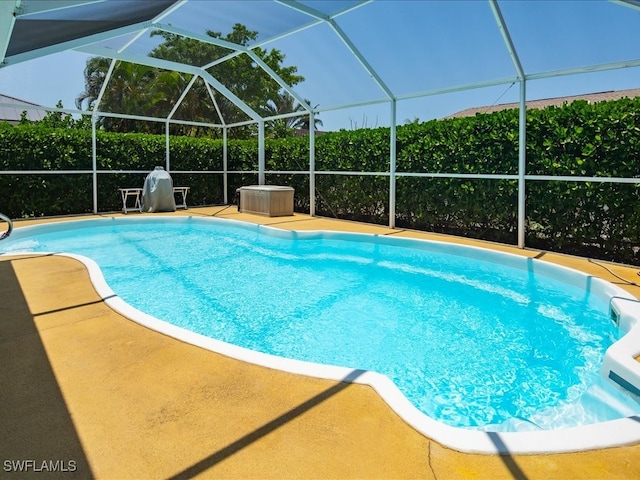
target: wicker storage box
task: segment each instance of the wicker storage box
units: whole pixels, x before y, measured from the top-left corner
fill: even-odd
[[[293,210],[294,188],[285,186],[267,185],[253,185],[240,187],[240,195],[239,210],[243,212],[269,216],[286,216],[293,215]]]

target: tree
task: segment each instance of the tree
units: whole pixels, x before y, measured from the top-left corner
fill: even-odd
[[[161,110],[167,99],[165,92],[168,88],[177,82],[173,77],[180,76],[178,72],[165,72],[148,66],[118,61],[112,72],[108,85],[101,102],[98,106],[100,111],[133,115],[162,116]],[[76,105],[80,110],[84,105],[88,109],[94,108],[112,60],[99,57],[93,57],[88,60],[85,69],[85,90],[76,100]],[[153,122],[144,122],[127,118],[102,117],[100,121],[102,127],[107,130],[120,132],[135,131],[150,133],[159,133],[164,129],[161,124]],[[177,92],[175,99],[179,95],[180,89],[174,87]]]
[[[21,114],[20,125],[33,124],[37,124],[49,128],[67,128],[90,130],[91,128],[91,120],[89,116],[83,115],[76,119],[71,114],[60,112],[48,111],[42,119],[37,121],[32,121],[27,119],[27,112],[25,111]],[[63,109],[64,107],[61,100],[56,103],[56,108]]]
[[[309,114],[302,114],[304,115],[293,117],[288,117],[272,120],[267,122],[266,129],[268,135],[274,138],[280,138],[293,136],[296,130],[310,130]],[[267,105],[261,112],[266,116],[274,116],[294,112],[306,112],[306,109],[294,99],[294,97],[287,92],[281,92],[275,100],[270,100]],[[316,131],[318,126],[322,126],[322,121],[316,117],[314,119],[314,128]],[[310,103],[306,98],[305,103]]]
[[[205,67],[207,72],[217,79],[230,91],[258,113],[264,112],[268,105],[279,101],[282,88],[249,55],[240,54],[215,63],[233,52],[227,48],[161,31],[153,31],[152,36],[160,36],[164,41],[150,52],[150,56],[180,63]],[[191,79],[190,75],[122,62],[117,62],[99,107],[101,111],[164,117],[170,112]],[[197,80],[178,109],[181,118],[199,121],[234,123],[250,119],[238,106],[218,92],[214,93],[220,116],[215,111],[204,82]],[[110,65],[110,60],[102,58],[90,58],[85,69],[85,90],[76,101],[78,108],[94,106]],[[297,73],[297,66],[283,66],[285,55],[277,49],[266,50],[257,47],[254,52],[291,87],[305,79]],[[115,119],[103,118],[101,123],[105,129],[120,131],[135,129],[139,131],[162,131],[163,125],[156,122],[144,122],[147,126],[140,126],[140,122],[129,119]],[[258,33],[236,23],[231,32],[223,37],[220,32],[207,31],[207,35],[240,45],[245,46],[257,38]],[[252,125],[230,129],[230,137],[243,138],[256,133],[256,127]],[[197,128],[173,124],[172,133],[193,135],[202,133]],[[207,129],[209,134],[220,135],[215,130]]]
[[[87,60],[84,72],[85,80],[85,90],[76,98],[75,102],[77,109],[83,109],[83,107],[88,110],[93,108],[98,97],[101,88],[104,82],[111,60],[106,58],[98,57],[92,57]]]
[[[219,63],[214,63],[232,53],[227,48],[161,31],[155,31],[151,35],[163,37],[164,42],[152,50],[150,55],[157,58],[204,67],[210,65],[206,70],[246,104],[259,113],[264,110],[270,101],[275,102],[280,96],[281,86],[274,80],[246,54],[238,55]],[[253,50],[287,85],[294,86],[305,79],[297,73],[297,66],[283,66],[285,55],[277,49],[266,50],[257,48]],[[208,30],[207,35],[239,45],[246,46],[257,38],[258,32],[248,30],[244,25],[235,24],[231,32],[223,37],[221,33]],[[222,116],[221,120],[228,124],[248,120],[248,116],[223,95],[217,94],[216,100]],[[231,136],[242,137],[255,132],[255,127],[231,129]],[[208,96],[203,84],[194,88],[201,98]]]

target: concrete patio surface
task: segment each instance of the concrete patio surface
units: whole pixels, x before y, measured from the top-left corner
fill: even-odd
[[[132,322],[108,308],[94,290],[84,264],[67,257],[29,255],[0,257],[0,478],[163,479],[212,478],[255,479],[621,479],[640,478],[640,444],[588,452],[545,455],[475,455],[456,452],[425,437],[401,420],[369,386],[336,382],[295,375],[238,361],[170,338]],[[270,218],[238,213],[234,207],[206,207],[177,212],[171,215],[215,216],[250,221],[293,230],[341,230],[469,243],[513,252],[571,266],[615,283],[640,297],[640,288],[623,282],[637,282],[637,268],[438,235],[300,215]],[[70,220],[69,218],[14,222],[16,228],[40,222]],[[42,471],[43,463],[51,469],[54,461],[57,472]],[[17,471],[21,464],[27,471]]]

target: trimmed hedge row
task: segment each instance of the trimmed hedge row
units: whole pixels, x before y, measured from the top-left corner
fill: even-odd
[[[406,176],[402,173],[518,174],[518,111],[508,110],[489,115],[432,121],[397,127],[396,224],[401,227],[447,233],[514,244],[517,239],[517,181]],[[640,183],[562,182],[555,180],[528,180],[526,186],[526,245],[537,248],[640,265],[637,242],[640,231]],[[640,178],[640,98],[590,104],[584,101],[527,112],[527,174]],[[0,124],[0,170],[34,170],[38,173],[26,175],[0,175],[0,211],[14,217],[86,213],[91,211],[91,174],[49,175],[38,171],[92,169],[91,133],[86,131],[46,129],[36,125],[14,127]],[[389,176],[326,175],[316,174],[316,212],[321,215],[385,224],[389,221]],[[317,171],[384,172],[389,170],[390,145],[388,128],[327,133],[315,139],[315,167]],[[97,164],[99,170],[150,170],[165,163],[165,136],[97,132]],[[173,136],[170,140],[171,170],[212,172],[222,170],[222,141]],[[307,171],[309,167],[309,143],[307,137],[266,140],[266,171]],[[222,204],[224,199],[222,174],[213,173],[173,174],[175,184],[191,186],[190,205]],[[98,174],[98,204],[101,212],[121,209],[118,187],[142,185],[146,174],[102,173]],[[258,141],[233,140],[228,143],[228,171],[257,171]],[[309,175],[267,172],[267,183],[292,185],[296,190],[295,210],[309,212]],[[228,175],[228,200],[233,203],[236,187],[258,182],[255,172]]]

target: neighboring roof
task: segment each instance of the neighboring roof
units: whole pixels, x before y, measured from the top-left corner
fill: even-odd
[[[0,94],[0,121],[6,121],[12,123],[18,123],[21,118],[22,112],[26,111],[26,119],[33,121],[38,121],[43,119],[47,112],[47,111],[43,109],[25,108],[25,106],[32,107],[41,107],[39,105],[12,97],[6,95]]]
[[[608,91],[590,94],[567,96],[527,101],[526,104],[527,109],[542,109],[549,106],[561,106],[565,104],[571,103],[576,100],[585,100],[591,103],[610,100],[617,100],[623,98],[634,98],[640,96],[640,88],[615,91]],[[493,113],[499,111],[519,108],[519,103],[515,102],[511,103],[469,108],[455,113],[444,118],[454,118],[474,116],[479,113]]]

